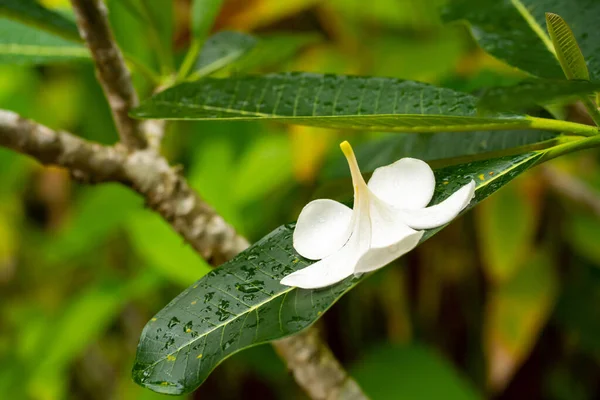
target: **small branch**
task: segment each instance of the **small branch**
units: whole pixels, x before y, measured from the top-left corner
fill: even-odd
[[[0,145],[30,156],[44,164],[66,167],[77,180],[92,183],[117,182],[133,188],[145,198],[148,204],[162,216],[199,253],[214,265],[227,261],[248,247],[248,243],[190,188],[186,181],[177,170],[170,167],[164,158],[152,149],[129,151],[122,146],[111,147],[89,142],[66,132],[56,131],[21,117],[13,112],[0,110]],[[283,357],[298,383],[311,398],[317,400],[363,400],[367,398],[335,358],[313,328],[294,336],[273,342],[279,354]],[[153,127],[160,133],[160,124]]]
[[[559,170],[558,168],[547,165],[542,168],[543,176],[551,188],[559,194],[564,196],[574,202],[582,205],[594,213],[600,219],[600,193],[595,191],[583,182],[572,176]]]
[[[0,110],[0,145],[31,156],[44,164],[61,166],[70,170],[73,176],[79,180],[92,183],[109,182],[118,182],[133,188],[145,198],[148,205],[160,214],[199,253],[208,261],[217,265],[229,259],[247,247],[248,243],[189,187],[185,179],[177,170],[170,167],[164,158],[151,149],[128,152],[124,147],[111,147],[89,142],[65,132],[54,131],[44,126],[22,118],[15,113]]]
[[[147,141],[140,127],[140,122],[129,117],[128,112],[138,104],[138,99],[132,83],[129,71],[126,67],[122,53],[115,43],[108,21],[106,8],[102,0],[71,0],[76,17],[80,34],[85,41],[95,62],[97,77],[103,88],[112,112],[122,142],[130,149],[143,149],[147,147]]]

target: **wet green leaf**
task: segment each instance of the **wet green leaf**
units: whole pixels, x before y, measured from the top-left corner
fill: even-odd
[[[78,43],[67,40],[42,30],[0,17],[0,64],[36,64],[84,60],[89,59],[89,52],[84,46]]]
[[[350,277],[336,285],[319,290],[304,290],[279,285],[280,278],[312,263],[297,254],[292,245],[293,224],[278,228],[232,260],[211,272],[187,289],[155,316],[147,325],[142,334],[133,373],[136,382],[157,392],[178,394],[191,391],[201,384],[215,367],[227,357],[245,348],[296,333],[312,324],[345,293],[366,277]],[[533,152],[526,154],[454,166],[436,171],[437,186],[433,202],[438,203],[471,179],[477,182],[476,195],[471,207],[479,202],[538,161],[543,153]],[[430,237],[442,228],[426,231],[424,240]]]
[[[521,115],[490,115],[483,117],[477,115],[475,97],[448,89],[411,81],[404,81],[390,78],[311,74],[307,73],[283,73],[260,76],[253,76],[224,79],[205,79],[199,82],[185,83],[157,94],[132,112],[133,116],[140,118],[183,119],[204,120],[208,119],[251,120],[257,119],[333,128],[417,132],[475,130],[479,129],[526,128],[532,124],[531,118]]]
[[[570,80],[589,80],[590,78],[586,63],[572,31],[566,22],[559,15],[551,13],[546,13],[546,20],[548,31],[552,41],[559,61],[566,77]]]
[[[0,16],[5,16],[53,33],[73,41],[81,41],[76,24],[71,20],[58,13],[48,9],[39,4],[37,0],[3,0],[0,4]]]
[[[591,94],[600,88],[600,83],[595,83],[584,81],[552,80],[536,80],[525,81],[513,86],[505,87],[497,87],[486,90],[479,103],[481,109],[501,111],[513,111],[535,105],[546,105],[554,103],[561,100],[573,100],[578,98],[583,95]]]
[[[545,20],[545,13],[550,12],[560,15],[569,24],[586,60],[592,80],[600,80],[600,31],[595,28],[600,9],[600,2],[593,0],[512,0],[508,1],[488,0],[457,0],[449,2],[444,14],[445,21],[466,20],[470,25],[472,34],[482,48],[497,58],[535,76],[552,79],[560,79],[564,76],[554,50],[550,36],[546,33]]]

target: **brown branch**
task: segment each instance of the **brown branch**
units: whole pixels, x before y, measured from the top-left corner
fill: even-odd
[[[170,167],[164,158],[151,149],[131,151],[119,146],[111,147],[89,142],[66,132],[56,131],[21,117],[13,112],[0,110],[0,145],[33,157],[43,164],[66,167],[76,179],[90,183],[116,182],[132,187],[146,199],[147,203],[172,225],[177,232],[213,265],[217,265],[231,258],[248,247],[248,243],[190,188],[178,171]],[[279,354],[285,359],[297,382],[313,400],[361,400],[368,399],[339,363],[313,328],[295,336],[275,341],[274,345]]]
[[[122,142],[130,149],[143,149],[148,146],[148,142],[142,131],[140,122],[129,117],[128,112],[138,104],[138,99],[122,54],[115,42],[108,22],[106,8],[102,0],[71,0],[72,5],[75,13],[80,34],[86,43],[90,51],[96,67],[96,75],[101,84],[109,104]]]
[[[217,265],[229,259],[247,247],[248,243],[189,187],[184,177],[175,169],[170,167],[165,159],[150,149],[129,152],[121,147],[110,147],[86,141],[66,132],[54,131],[44,126],[22,118],[12,112],[0,110],[0,145],[31,156],[44,164],[58,165],[69,169],[75,178],[92,183],[109,182],[118,182],[133,188],[145,198],[148,204],[170,223],[177,232],[199,253],[210,262]]]
[[[273,345],[278,353],[286,362],[288,367],[293,373],[295,380],[307,393],[312,399],[329,400],[343,399],[348,400],[364,400],[368,399],[356,382],[351,378],[340,364],[327,346],[319,336],[314,327],[294,336],[273,342]]]

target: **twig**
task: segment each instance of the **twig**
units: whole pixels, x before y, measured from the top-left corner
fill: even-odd
[[[79,180],[92,183],[109,182],[118,182],[133,188],[145,198],[147,203],[172,225],[175,230],[199,253],[210,262],[217,265],[229,259],[247,247],[248,243],[189,187],[185,179],[177,170],[170,167],[164,159],[149,149],[130,152],[122,147],[110,147],[86,141],[66,132],[55,131],[34,122],[24,119],[12,112],[0,110],[0,145],[31,156],[44,164],[61,166],[70,170],[73,176]]]
[[[312,399],[327,400],[343,399],[348,400],[364,400],[368,399],[356,382],[346,372],[326,345],[320,338],[316,329],[312,328],[294,336],[276,341],[273,344],[277,352],[286,362],[288,367],[293,373],[296,381],[307,393]]]
[[[122,53],[116,44],[109,26],[106,8],[102,0],[71,0],[76,17],[80,34],[88,46],[95,64],[98,79],[102,86],[108,101],[122,142],[130,149],[143,149],[147,147],[148,143],[140,127],[140,122],[129,117],[128,112],[138,104],[138,99],[132,83],[129,71],[126,67]]]
[[[190,188],[179,172],[168,165],[165,159],[151,149],[131,151],[119,146],[111,147],[89,142],[66,132],[56,131],[21,117],[13,112],[0,110],[0,145],[30,156],[44,164],[66,167],[77,180],[93,183],[117,182],[133,188],[145,198],[148,204],[170,223],[177,232],[214,266],[231,258],[248,247],[248,243]],[[313,400],[361,400],[368,399],[335,358],[313,328],[301,334],[273,342],[277,352],[283,357],[298,383]]]

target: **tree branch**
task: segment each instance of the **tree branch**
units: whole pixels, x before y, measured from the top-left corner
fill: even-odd
[[[108,22],[106,8],[102,0],[71,0],[72,5],[75,13],[80,34],[86,43],[90,51],[96,67],[96,75],[101,84],[109,104],[122,142],[130,149],[143,149],[148,146],[148,142],[142,131],[140,122],[129,117],[128,112],[138,104],[138,99],[122,54],[115,42]]]
[[[171,168],[163,157],[151,149],[130,151],[120,146],[112,147],[86,141],[66,132],[56,131],[21,117],[13,112],[0,110],[0,145],[30,156],[43,164],[61,166],[68,169],[77,180],[91,183],[116,182],[132,187],[145,198],[148,204],[172,225],[174,229],[204,257],[215,266],[226,261],[248,247],[248,243],[190,188],[185,180],[176,169]],[[315,329],[311,328],[295,336],[275,341],[274,345],[277,351],[285,360],[297,382],[313,400],[360,400],[368,399],[335,358],[327,346],[319,337]]]

